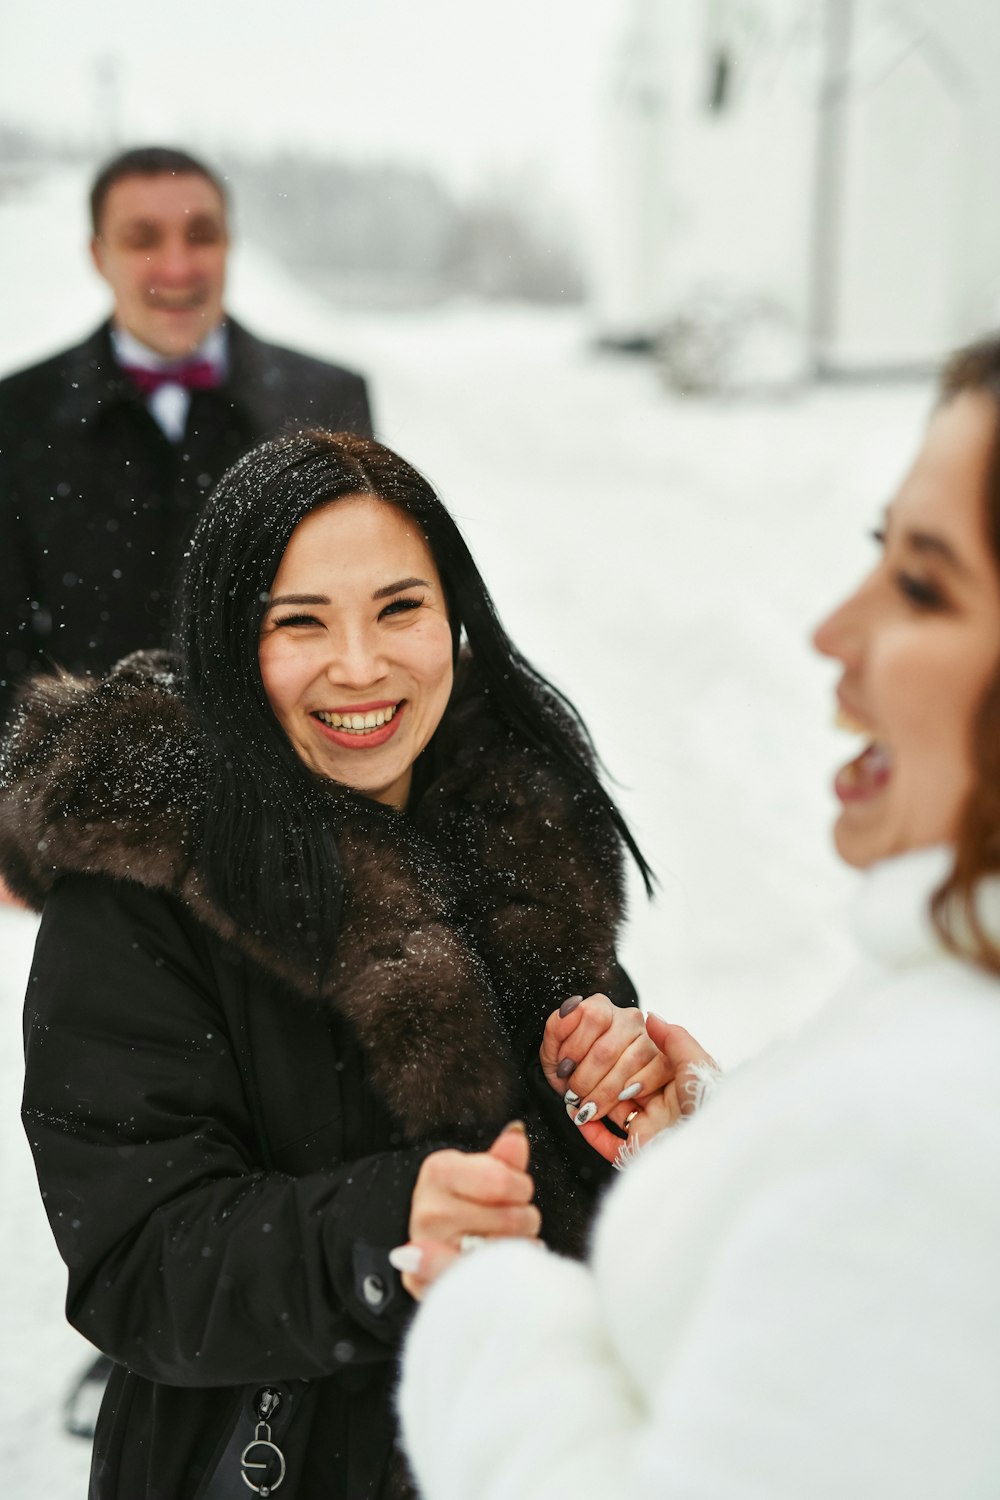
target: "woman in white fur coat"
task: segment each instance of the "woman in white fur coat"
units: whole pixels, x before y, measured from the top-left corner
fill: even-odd
[[[604,1120],[629,1121],[634,1150],[602,1209],[586,1267],[522,1241],[501,1241],[460,1256],[455,1246],[423,1242],[396,1252],[411,1292],[426,1299],[409,1337],[400,1402],[411,1464],[426,1500],[618,1500],[997,1500],[1000,1481],[1000,339],[963,352],[950,363],[923,447],[887,512],[874,571],[816,633],[818,650],[840,661],[839,710],[867,745],[838,775],[837,849],[864,873],[850,919],[864,959],[853,979],[797,1038],[708,1088],[708,1059],[686,1033],[650,1019],[650,1031],[675,1071],[667,1090],[648,1097],[618,1077],[597,1084],[572,1069],[576,1040],[605,1002],[593,996],[552,1024],[553,1079],[597,1150],[615,1150]],[[495,1148],[528,1171],[525,1139],[509,1131]]]

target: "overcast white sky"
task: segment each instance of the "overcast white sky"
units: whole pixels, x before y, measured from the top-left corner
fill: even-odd
[[[4,0],[0,48],[0,120],[91,138],[97,128],[98,59],[117,60],[123,133],[128,141],[168,139],[208,152],[229,143],[258,147],[289,145],[359,157],[401,157],[426,161],[465,183],[489,167],[518,171],[529,164],[555,187],[577,197],[589,178],[596,104],[609,79],[615,43],[630,0],[507,0],[500,6],[477,0],[156,0]]]

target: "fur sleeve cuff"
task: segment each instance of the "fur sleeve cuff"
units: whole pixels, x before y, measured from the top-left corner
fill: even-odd
[[[418,1314],[406,1342],[400,1409],[407,1449],[422,1493],[430,1500],[492,1500],[515,1495],[521,1500],[540,1500],[558,1493],[621,1494],[622,1447],[634,1433],[638,1407],[630,1382],[607,1339],[590,1272],[584,1267],[522,1242],[509,1241],[474,1252],[445,1274]]]
[[[682,1088],[690,1107],[671,1129],[677,1129],[693,1118],[715,1096],[724,1075],[716,1063],[707,1059],[706,1061],[689,1064],[689,1076]],[[622,1171],[642,1154],[645,1147],[630,1139],[624,1142],[614,1161],[615,1170]],[[653,1142],[648,1140],[647,1146]]]
[[[722,1070],[714,1062],[706,1061],[689,1065],[689,1076],[683,1089],[691,1104],[691,1114],[695,1114],[713,1098],[723,1078]]]

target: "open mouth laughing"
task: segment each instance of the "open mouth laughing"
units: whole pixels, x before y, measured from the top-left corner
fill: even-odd
[[[889,748],[877,738],[869,725],[841,703],[836,716],[837,727],[856,735],[863,735],[868,740],[861,752],[838,771],[834,784],[835,793],[842,803],[853,803],[865,801],[881,793],[891,778],[893,759]]]

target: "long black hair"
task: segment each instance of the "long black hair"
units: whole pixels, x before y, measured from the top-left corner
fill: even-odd
[[[175,641],[185,697],[207,740],[209,763],[199,842],[199,868],[213,896],[247,930],[312,945],[319,969],[331,956],[343,886],[335,840],[326,832],[332,784],[302,763],[269,705],[259,668],[258,647],[262,618],[279,564],[295,528],[310,512],[349,495],[368,494],[397,508],[417,523],[435,560],[447,602],[456,658],[463,633],[495,712],[521,739],[551,759],[604,812],[635,859],[648,892],[652,889],[651,871],[620,812],[595,773],[591,742],[575,708],[513,647],[458,526],[423,476],[386,446],[351,434],[308,429],[286,433],[260,443],[222,477],[206,506],[186,552],[177,606]],[[557,729],[558,717],[539,712],[539,705],[558,700],[579,728],[579,742]]]

